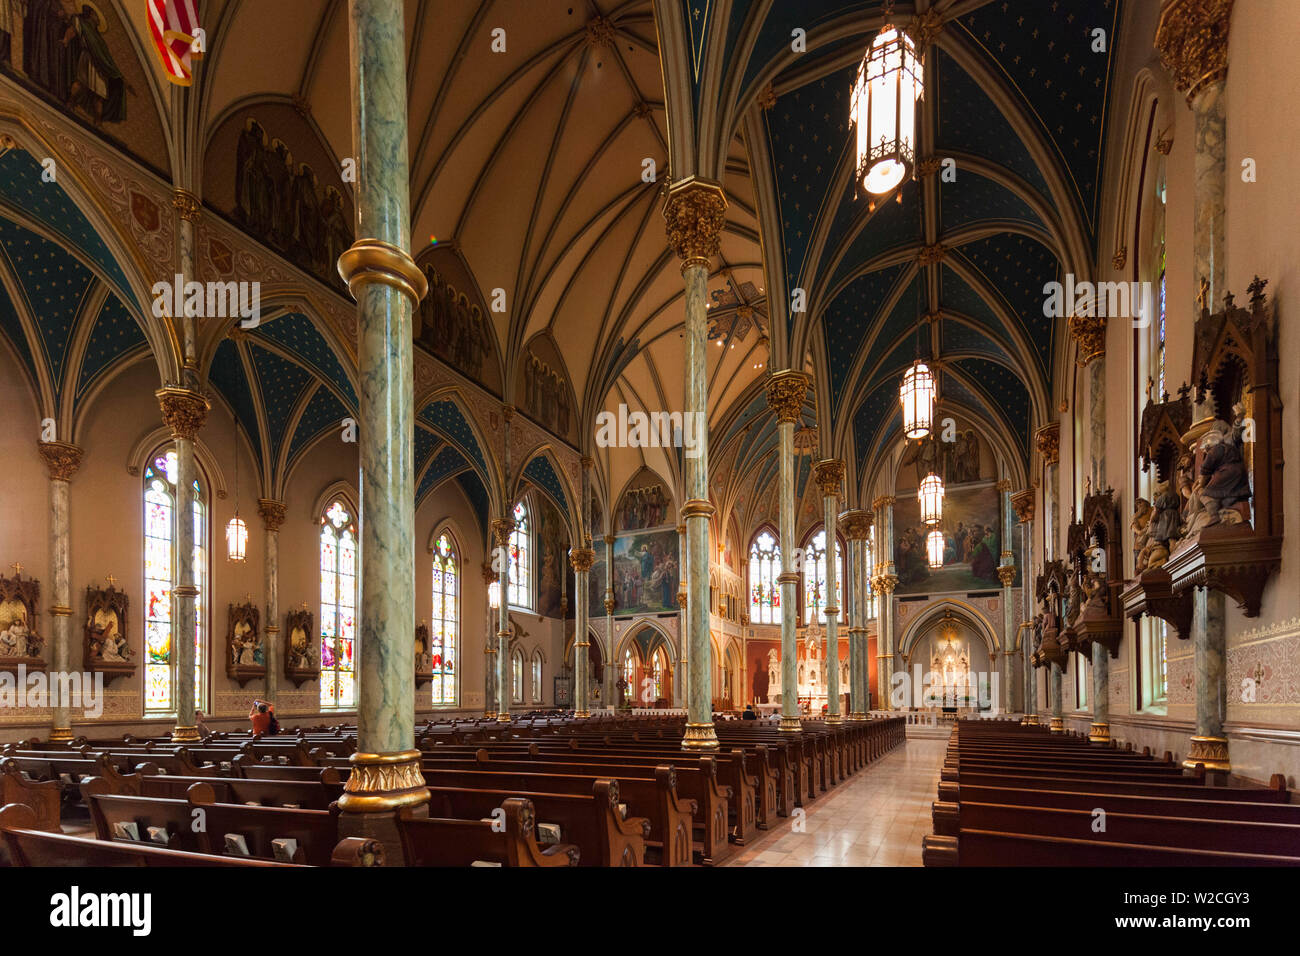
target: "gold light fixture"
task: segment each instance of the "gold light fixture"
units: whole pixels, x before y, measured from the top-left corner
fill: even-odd
[[[945,544],[943,533],[936,529],[929,532],[926,538],[926,547],[929,566],[932,570],[943,568]]]
[[[862,58],[851,94],[851,119],[855,123],[857,170],[854,185],[873,195],[883,195],[894,189],[913,173],[915,152],[916,104],[923,94],[922,66],[912,39],[898,27],[886,22]],[[893,16],[891,1],[885,7],[886,18]]]
[[[245,523],[236,512],[235,516],[228,522],[225,532],[228,560],[232,562],[244,562],[246,558],[246,549],[248,537],[248,531]]]
[[[493,610],[498,610],[500,606],[500,584],[499,580],[493,580],[488,586],[488,595],[490,608]]]
[[[927,364],[918,357],[905,373],[900,390],[900,401],[902,409],[904,435],[908,440],[924,438],[929,435],[932,426],[934,406],[936,394],[935,379]]]
[[[920,484],[918,491],[918,497],[922,522],[928,526],[937,525],[942,517],[943,500],[945,492],[944,484],[937,474],[931,471]]]

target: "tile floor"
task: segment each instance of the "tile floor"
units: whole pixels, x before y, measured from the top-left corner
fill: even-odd
[[[881,760],[860,771],[811,803],[803,820],[803,832],[796,832],[794,819],[780,817],[778,827],[762,832],[725,866],[921,866],[921,838],[931,831],[931,804],[936,798],[937,783],[947,740],[913,739]]]

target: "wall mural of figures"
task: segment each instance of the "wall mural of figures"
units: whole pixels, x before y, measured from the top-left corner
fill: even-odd
[[[537,591],[536,611],[540,615],[553,618],[562,618],[572,613],[572,601],[565,598],[574,592],[572,571],[568,560],[569,536],[562,517],[549,499],[537,493],[534,497],[538,522],[536,579]]]
[[[417,256],[417,264],[429,282],[429,291],[414,315],[415,341],[444,362],[498,396],[502,395],[502,376],[492,317],[471,271],[452,241],[440,241]]]
[[[521,358],[517,386],[522,408],[528,416],[552,433],[576,445],[577,441],[577,413],[574,399],[563,361],[553,342],[546,335],[539,335],[528,344]]]
[[[992,476],[992,460],[986,461],[982,453],[982,443],[974,428],[955,427],[951,435],[952,441],[943,441],[933,430],[927,437],[909,445],[902,459],[902,468],[915,470],[915,481],[918,485],[931,472],[938,474],[946,484],[954,484],[978,481],[984,476]]]
[[[341,288],[343,282],[337,273],[337,260],[353,241],[353,208],[350,193],[340,178],[340,169],[302,116],[287,104],[263,104],[238,111],[224,122],[212,138],[204,185],[204,199],[223,211],[254,237],[305,271]]]
[[[617,515],[617,527],[619,532],[639,530],[662,527],[670,523],[672,519],[672,498],[662,483],[648,473],[644,476],[639,475],[622,497]]]
[[[140,99],[149,92],[148,80],[134,51],[128,30],[122,26],[110,2],[86,0],[0,0],[0,71],[25,82],[81,120],[88,122],[160,170],[168,167],[160,122],[151,103]]]
[[[618,535],[614,549],[614,569],[615,613],[619,615],[646,613],[675,612],[679,610],[676,598],[681,574],[677,531],[673,529]]]
[[[947,489],[943,503],[943,516],[938,526],[945,539],[943,568],[931,569],[928,564],[925,541],[929,528],[920,521],[919,503],[914,492],[899,492],[895,506],[895,564],[899,580],[897,594],[982,590],[1002,587],[996,571],[1002,548],[999,520],[1001,496],[992,480]],[[1019,553],[1019,526],[1015,524],[1015,537],[1008,547],[1015,554]],[[1021,577],[1019,570],[1013,586],[1020,587]]]

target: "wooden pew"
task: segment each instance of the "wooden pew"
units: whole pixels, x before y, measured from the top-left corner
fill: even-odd
[[[1287,856],[1229,852],[1182,847],[1160,846],[969,829],[962,828],[958,837],[929,835],[923,838],[922,849],[924,866],[1146,867],[1163,866],[1207,867],[1214,866],[1297,866],[1300,859]]]
[[[493,863],[510,867],[570,867],[579,865],[580,849],[572,844],[539,845],[536,839],[535,810],[530,800],[514,797],[503,801],[504,826],[499,828],[494,820],[466,820],[430,817],[416,818],[408,808],[399,813],[397,824],[407,866],[430,867],[468,866],[478,862]]]
[[[0,805],[19,804],[28,806],[33,812],[33,821],[28,828],[57,833],[61,832],[60,820],[61,786],[58,780],[34,780],[21,770],[15,761],[6,758],[0,761]]]

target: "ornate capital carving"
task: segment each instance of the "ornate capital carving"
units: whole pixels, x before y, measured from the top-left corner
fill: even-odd
[[[1162,12],[1156,33],[1155,44],[1162,63],[1173,79],[1175,88],[1184,93],[1190,106],[1202,88],[1225,79],[1228,65],[1228,33],[1234,0],[1171,0]]]
[[[871,582],[876,593],[888,595],[892,594],[898,581],[897,576],[892,574],[881,574],[873,577]]]
[[[376,282],[390,286],[405,294],[417,305],[427,292],[428,282],[423,272],[416,266],[408,252],[394,245],[375,238],[359,238],[340,256],[337,266],[340,275],[348,285],[355,299],[365,285]]]
[[[490,585],[497,582],[500,576],[492,567],[491,563],[486,562],[481,565],[481,575],[485,584]]]
[[[1036,446],[1046,465],[1056,465],[1059,461],[1060,422],[1054,422],[1039,428],[1035,435]]]
[[[775,107],[777,100],[777,96],[773,84],[769,82],[757,95],[756,103],[761,110],[768,111]]]
[[[609,47],[615,42],[615,29],[612,21],[604,16],[596,15],[585,24],[586,42],[589,47]]]
[[[575,548],[570,550],[569,555],[571,564],[575,572],[580,573],[586,573],[590,571],[595,561],[595,551],[589,548]]]
[[[1123,269],[1127,261],[1127,257],[1128,251],[1126,246],[1121,246],[1115,253],[1112,259],[1112,267],[1117,270]]]
[[[272,499],[258,499],[258,514],[263,520],[268,531],[278,533],[282,526],[286,515],[286,506],[284,502]]]
[[[772,374],[767,387],[767,404],[775,413],[779,423],[793,423],[799,420],[808,386],[807,378],[802,372],[794,370],[787,370]]]
[[[845,463],[841,460],[832,459],[819,462],[816,466],[815,477],[824,497],[839,496],[845,473]]]
[[[996,482],[995,487],[997,491],[1002,492],[1010,491],[1012,487],[1012,482],[1008,479],[1001,479]]]
[[[843,513],[839,516],[840,523],[844,528],[846,536],[851,540],[868,540],[874,519],[871,512],[864,510],[851,510]]]
[[[1017,568],[1013,565],[1001,565],[996,570],[997,575],[1001,582],[1004,588],[1008,588],[1013,585],[1017,571]]]
[[[62,442],[38,442],[38,451],[46,465],[52,480],[69,481],[79,469],[84,451],[78,446]]]
[[[616,605],[615,599],[611,597],[606,597],[603,603],[607,615],[612,615]]]
[[[177,188],[173,190],[172,204],[181,219],[193,223],[197,223],[201,216],[201,202],[194,194],[184,189]]]
[[[945,20],[941,11],[931,8],[913,20],[909,32],[916,46],[918,55],[922,53],[935,42],[943,30]]]
[[[1071,316],[1068,321],[1069,330],[1078,347],[1077,365],[1084,367],[1105,354],[1105,336],[1107,321],[1106,316]]]
[[[683,263],[683,269],[693,265],[708,266],[710,259],[718,254],[720,246],[720,235],[725,223],[726,199],[720,185],[692,177],[673,186],[670,190],[663,210],[668,241]]]
[[[193,439],[197,433],[204,425],[211,406],[209,400],[197,391],[169,385],[155,393],[159,401],[164,423],[171,429],[174,439]]]
[[[930,156],[922,159],[917,163],[916,172],[918,178],[923,178],[932,176],[939,172],[942,167],[942,158],[935,156]]]
[[[1026,523],[1034,520],[1035,508],[1035,502],[1034,491],[1030,488],[1012,495],[1011,502],[1020,523]]]
[[[894,495],[881,495],[872,502],[872,510],[879,510],[886,507],[890,507],[895,503],[896,499]]]
[[[498,547],[505,547],[509,540],[509,538],[515,527],[515,522],[509,518],[499,518],[491,520],[491,528],[493,535]]]

